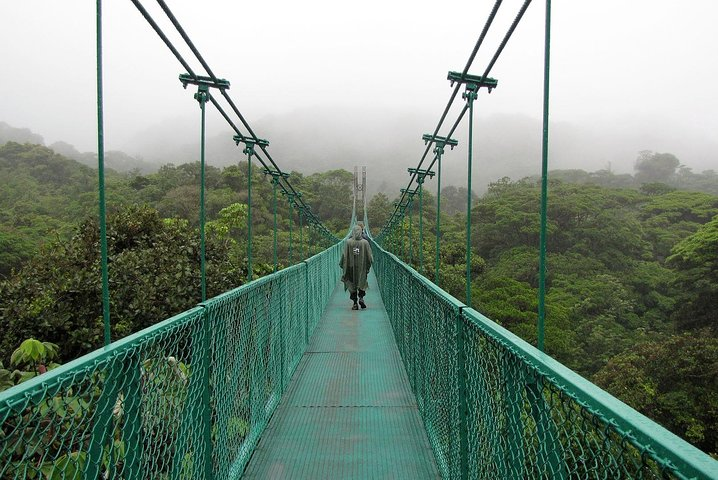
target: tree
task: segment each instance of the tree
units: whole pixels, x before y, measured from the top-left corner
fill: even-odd
[[[679,307],[676,313],[676,319],[681,328],[692,328],[709,327],[718,333],[718,314],[715,309],[718,304],[718,215],[709,222],[700,227],[697,232],[683,240],[674,247],[671,255],[667,260],[668,265],[674,267],[679,273],[676,283],[679,293]]]
[[[21,270],[0,284],[0,331],[4,332],[0,344],[0,354],[7,361],[11,350],[25,338],[42,338],[61,346],[64,358],[71,359],[101,346],[103,334],[98,225],[95,219],[84,221],[71,241],[54,241]],[[200,301],[199,234],[183,220],[162,220],[155,209],[145,206],[134,206],[119,210],[108,217],[108,243],[112,338],[119,338],[190,308]],[[212,296],[242,284],[245,275],[245,269],[232,260],[228,244],[208,235],[207,242],[207,296]]]
[[[467,187],[458,187],[451,185],[444,187],[441,191],[441,206],[442,212],[450,215],[454,215],[458,213],[465,213],[467,208]],[[471,203],[473,205],[478,201],[478,197],[472,190]]]
[[[645,150],[640,152],[636,161],[634,168],[636,172],[635,176],[636,182],[640,184],[649,183],[671,183],[675,178],[676,171],[680,165],[680,161],[672,154],[668,153],[657,153]]]
[[[613,357],[593,378],[597,384],[641,412],[705,451],[714,455],[718,453],[718,338],[710,332],[703,330],[670,337],[660,341],[643,342]]]
[[[382,192],[379,192],[372,197],[367,206],[367,213],[370,224],[370,229],[373,235],[377,235],[380,230],[384,227],[394,209],[387,195]]]

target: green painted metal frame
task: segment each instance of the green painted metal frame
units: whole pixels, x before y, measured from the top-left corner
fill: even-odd
[[[339,279],[340,242],[299,264],[261,278],[205,302],[199,306],[118,341],[17,386],[0,393],[0,478],[23,479],[56,474],[58,478],[73,478],[82,471],[85,478],[238,478],[281,396]]]
[[[548,147],[549,125],[549,95],[550,63],[550,37],[551,15],[551,0],[546,0],[545,9],[544,67],[543,90],[542,135],[542,164],[541,187],[539,265],[539,287],[538,300],[537,345],[539,350],[544,351],[545,296],[546,288],[545,284],[546,262],[547,220],[548,188]]]
[[[253,277],[252,250],[252,157],[256,155],[255,150],[255,145],[265,149],[269,144],[268,140],[261,139],[257,139],[240,135],[236,135],[232,138],[238,146],[240,142],[246,144],[242,152],[247,155],[248,168],[247,166],[247,181],[248,191],[247,204],[248,208],[247,227],[248,234],[247,245],[247,277],[248,281],[252,281]]]
[[[108,264],[108,253],[106,229],[106,210],[105,187],[104,156],[104,122],[102,42],[102,0],[96,0],[96,35],[97,91],[98,171],[98,201],[100,232],[101,271],[102,291],[102,306],[104,329],[104,343],[106,347],[111,341],[111,329],[110,310]]]
[[[718,462],[521,339],[449,295],[398,258],[373,242],[375,271],[398,346],[415,393],[423,420],[443,478],[718,478]]]

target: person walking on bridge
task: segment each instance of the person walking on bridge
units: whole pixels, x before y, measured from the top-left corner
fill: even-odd
[[[350,291],[350,298],[353,302],[352,310],[358,310],[359,306],[363,309],[367,307],[363,299],[368,288],[367,275],[373,261],[372,251],[369,242],[362,237],[363,229],[357,224],[353,229],[350,239],[346,239],[344,250],[341,258],[340,265],[342,269],[342,279],[345,289]]]
[[[369,241],[369,238],[366,232],[366,230],[363,222],[357,222],[357,224],[362,230],[362,238],[368,241]]]

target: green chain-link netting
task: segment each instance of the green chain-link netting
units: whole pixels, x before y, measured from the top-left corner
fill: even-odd
[[[386,308],[442,477],[478,479],[531,478],[549,479],[562,478],[718,478],[718,463],[709,457],[472,309],[467,308],[396,257],[374,244],[375,271]]]
[[[241,474],[307,345],[307,341],[339,279],[340,243],[304,262],[258,280],[210,300],[200,306],[87,355],[0,394],[0,479],[165,479],[228,478]]]

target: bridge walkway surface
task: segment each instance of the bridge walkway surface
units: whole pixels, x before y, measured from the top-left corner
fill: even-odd
[[[337,286],[289,385],[286,393],[270,422],[247,467],[243,478],[413,478],[440,478],[434,458],[393,334],[374,274],[370,271],[366,310],[351,311],[351,302],[341,283]]]

